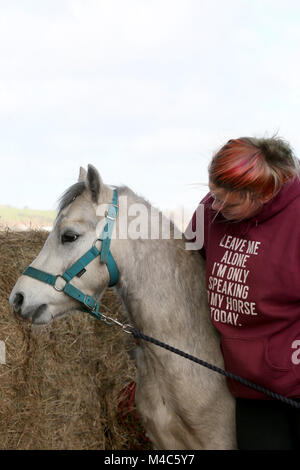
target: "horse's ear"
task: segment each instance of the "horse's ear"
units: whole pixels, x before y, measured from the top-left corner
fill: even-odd
[[[99,199],[100,191],[102,184],[103,184],[100,176],[97,170],[93,165],[89,164],[87,173],[86,178],[86,184],[91,193],[92,198],[93,202],[98,203]]]
[[[84,182],[86,179],[87,174],[86,170],[82,167],[80,167],[79,177],[78,178],[78,182]]]

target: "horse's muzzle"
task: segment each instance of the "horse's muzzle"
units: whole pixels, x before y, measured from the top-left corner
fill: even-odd
[[[43,304],[30,306],[25,306],[25,296],[23,292],[12,293],[12,294],[9,300],[10,305],[14,313],[19,315],[22,319],[31,321],[34,323],[46,323],[49,321],[47,313],[47,305]]]
[[[24,297],[23,293],[19,292],[18,292],[11,298],[10,299],[10,304],[13,311],[13,312],[21,315],[23,300],[24,302]]]

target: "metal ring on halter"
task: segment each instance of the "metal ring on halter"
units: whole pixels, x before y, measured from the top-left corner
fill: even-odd
[[[104,241],[100,238],[96,238],[93,243],[92,246],[94,247],[95,246],[97,241],[102,241],[100,242]]]
[[[53,286],[56,291],[61,292],[62,292],[65,286],[62,288],[60,288],[56,287],[56,282],[58,278],[60,278],[64,280],[66,286],[67,282],[63,277],[62,275],[57,275],[56,278],[55,284]]]

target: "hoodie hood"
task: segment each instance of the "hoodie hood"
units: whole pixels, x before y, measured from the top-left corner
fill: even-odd
[[[262,209],[255,217],[258,222],[262,222],[267,220],[286,208],[287,206],[297,198],[300,197],[300,180],[298,176],[297,176],[285,184],[283,186],[279,192],[268,202],[264,205]]]
[[[295,177],[283,186],[279,192],[253,217],[239,222],[228,221],[212,209],[212,199],[209,194],[201,201],[204,205],[204,243],[200,253],[206,258],[206,285],[210,315],[214,325],[221,335],[221,345],[226,370],[288,397],[300,397],[300,318],[299,314],[300,298],[299,280],[300,276],[300,223],[300,179]],[[267,398],[262,393],[252,390],[237,382],[228,379],[229,390],[237,397],[260,399]],[[192,221],[193,231],[196,229],[197,219],[195,211]]]

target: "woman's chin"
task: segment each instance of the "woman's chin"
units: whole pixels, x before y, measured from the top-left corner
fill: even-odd
[[[221,211],[222,216],[227,220],[236,220],[237,218],[238,217],[231,215],[233,214],[229,214],[225,212],[223,212]]]

